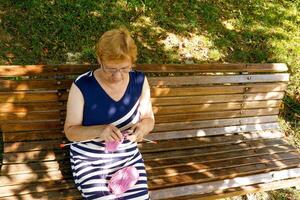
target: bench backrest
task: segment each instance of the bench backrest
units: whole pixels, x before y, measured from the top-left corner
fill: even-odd
[[[149,135],[149,139],[163,140],[168,139],[240,133],[259,130],[278,129],[278,115],[289,77],[286,64],[213,64],[181,65],[173,64],[167,65],[145,64],[136,66],[136,70],[141,70],[145,72],[149,80],[156,123],[153,133]],[[18,195],[25,191],[36,190],[40,186],[29,185],[35,182],[53,181],[52,184],[63,183],[72,185],[67,149],[60,149],[59,145],[65,138],[63,131],[63,124],[65,119],[68,91],[73,80],[79,75],[91,69],[97,69],[98,65],[30,65],[25,66],[0,66],[0,131],[2,132],[3,150],[0,184],[0,193],[7,195]]]

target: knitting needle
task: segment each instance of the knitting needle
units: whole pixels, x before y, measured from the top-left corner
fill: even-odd
[[[133,130],[130,129],[123,132],[128,135],[129,134],[133,133]],[[148,141],[148,142],[157,144],[157,142],[155,141],[144,138],[143,139],[143,140]]]
[[[143,140],[148,141],[148,142],[157,144],[157,142],[155,141],[144,138],[143,139]]]
[[[72,144],[74,144],[84,142],[91,141],[89,140],[84,140],[86,141],[75,142],[67,143],[63,144],[65,143],[60,144],[60,148],[63,148]],[[157,144],[157,142],[155,141],[144,138],[142,139],[151,143]]]

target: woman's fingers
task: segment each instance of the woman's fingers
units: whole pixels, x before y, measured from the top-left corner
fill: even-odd
[[[137,141],[136,140],[136,135],[134,134],[130,135],[126,138],[133,142]]]
[[[108,141],[114,141],[115,140],[111,134],[108,138]]]
[[[127,139],[131,140],[133,142],[139,142],[143,140],[143,137],[141,132],[137,131],[127,137]]]
[[[122,135],[122,134],[118,128],[114,126],[110,126],[112,127],[112,131],[113,133],[112,134],[114,139],[120,141],[121,141],[123,136]]]
[[[118,130],[118,132],[115,132],[115,137],[116,135],[117,140],[121,141],[123,137],[122,133]]]
[[[134,132],[137,127],[137,125],[132,126],[129,130],[131,131],[129,132]]]
[[[111,141],[119,141],[119,139],[116,133],[112,132],[111,133],[110,135]]]
[[[123,137],[121,132],[119,133],[114,133],[115,139],[119,141],[121,141]]]

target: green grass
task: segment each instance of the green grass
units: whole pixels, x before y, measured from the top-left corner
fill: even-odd
[[[245,195],[232,197],[228,198],[220,199],[223,200],[299,200],[300,198],[300,191],[291,188],[287,188],[285,189],[281,189],[270,191],[265,192],[261,192],[253,193]]]
[[[94,48],[96,42],[101,34],[110,29],[123,25],[129,29],[138,45],[139,51],[138,63],[198,63],[221,62],[282,62],[288,64],[291,75],[291,80],[284,99],[285,106],[281,113],[281,124],[287,136],[291,138],[291,143],[299,147],[300,135],[299,125],[300,111],[300,0],[210,0],[193,0],[181,1],[167,0],[163,1],[153,0],[112,1],[88,0],[28,0],[16,1],[0,0],[0,64],[57,64],[74,62],[79,63],[96,63]]]

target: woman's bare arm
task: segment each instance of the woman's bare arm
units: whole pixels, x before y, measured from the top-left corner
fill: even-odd
[[[70,89],[67,105],[67,111],[65,123],[64,127],[64,131],[67,138],[71,141],[83,141],[98,138],[101,140],[106,140],[110,141],[115,140],[121,140],[121,134],[119,130],[115,127],[111,125],[104,125],[86,126],[82,126],[83,115],[84,101],[83,96],[79,88],[73,83]]]
[[[150,94],[150,89],[149,84],[146,77],[145,78],[142,91],[142,93],[140,99],[139,111],[141,116],[140,121],[131,128],[134,132],[135,133],[130,136],[127,138],[133,141],[141,141],[143,137],[150,133],[153,130],[155,122],[152,106]]]
[[[146,77],[143,85],[143,89],[140,101],[140,105],[139,110],[141,115],[141,119],[139,123],[141,123],[145,128],[146,135],[147,134],[148,134],[153,130],[155,122],[152,106],[150,93],[150,89],[148,81]]]

